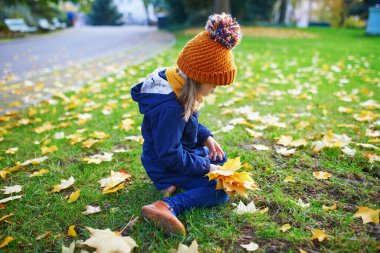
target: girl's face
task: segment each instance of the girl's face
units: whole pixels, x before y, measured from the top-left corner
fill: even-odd
[[[204,82],[201,86],[200,95],[203,96],[207,96],[212,93],[214,93],[216,86],[216,85],[205,83]]]

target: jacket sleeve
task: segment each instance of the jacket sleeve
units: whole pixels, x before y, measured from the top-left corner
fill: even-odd
[[[153,145],[156,153],[161,162],[165,164],[168,168],[170,170],[185,174],[185,175],[202,176],[208,173],[210,169],[210,159],[207,157],[198,156],[189,152],[182,147],[181,139],[185,126],[186,122],[182,119],[180,109],[172,107],[162,108],[158,114],[155,124],[152,130]]]
[[[204,143],[209,136],[212,136],[213,138],[213,135],[210,130],[203,125],[199,123],[198,128],[197,141],[197,145],[204,146]]]

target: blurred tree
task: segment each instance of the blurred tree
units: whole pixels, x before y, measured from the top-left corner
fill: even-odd
[[[215,1],[193,0],[165,0],[166,6],[169,13],[169,23],[176,25],[203,25],[208,16],[214,13],[218,13],[214,7]],[[274,4],[279,0],[236,0],[232,1],[226,1],[220,4],[230,4],[230,11],[231,15],[237,18],[242,23],[246,22],[263,21],[270,21],[272,15]]]
[[[92,7],[91,11],[88,15],[89,20],[91,24],[96,26],[101,25],[121,25],[124,23],[121,19],[123,15],[122,14],[118,12],[117,7],[114,5],[112,0],[95,0],[92,5]]]
[[[327,0],[313,0],[313,2],[318,3],[320,7],[317,11],[319,14],[318,16],[320,20],[323,20],[331,22],[333,26],[340,26],[338,27],[344,26],[347,20],[350,16],[355,15],[359,16],[360,18],[364,20],[368,18],[368,8],[375,5],[380,0],[333,0],[335,1]]]
[[[185,23],[188,18],[188,14],[185,11],[185,7],[184,0],[168,0],[166,1],[169,14],[169,19],[171,24],[181,24]]]
[[[222,12],[229,13],[230,13],[230,1],[228,0],[214,0],[214,3],[213,7],[214,13],[216,13],[221,14]]]
[[[264,21],[270,21],[272,14],[274,5],[279,0],[235,0],[231,2],[231,12],[240,22],[249,21],[247,22]]]
[[[55,2],[59,1],[46,1],[24,0],[0,0],[0,22],[6,18],[23,18],[27,24],[34,26],[38,26],[37,20],[41,18],[51,19],[56,17],[61,21],[67,21],[65,13],[61,10]]]
[[[368,15],[369,7],[375,6],[376,4],[380,4],[380,0],[362,0],[353,4],[350,9],[349,12],[350,15],[358,15],[360,18],[365,20],[368,19]]]
[[[279,0],[281,1],[280,4],[280,10],[279,23],[285,23],[287,7],[289,3],[289,0]]]

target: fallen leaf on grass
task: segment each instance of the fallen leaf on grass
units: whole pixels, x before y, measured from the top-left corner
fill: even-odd
[[[41,176],[49,172],[47,169],[41,169],[38,171],[36,171],[29,175],[29,177]]]
[[[27,160],[19,165],[24,166],[26,166],[30,164],[34,165],[39,164],[44,161],[48,159],[48,157],[47,156],[43,156],[43,157],[31,159],[29,160]]]
[[[111,161],[113,156],[113,153],[110,153],[104,152],[104,154],[96,154],[92,156],[88,157],[87,156],[82,159],[82,160],[87,162],[89,164],[93,163],[98,164],[105,161]]]
[[[58,147],[55,145],[49,147],[45,146],[41,147],[42,155],[44,155],[48,153],[52,153],[58,150]]]
[[[295,182],[294,177],[292,176],[287,176],[284,180],[285,183],[291,182]]]
[[[75,227],[75,225],[71,225],[68,230],[67,234],[70,236],[75,237],[77,236],[77,234],[74,229]]]
[[[131,252],[133,248],[138,247],[134,239],[128,236],[124,237],[120,236],[113,232],[109,229],[102,230],[98,229],[94,229],[90,227],[85,227],[90,231],[91,237],[85,241],[80,244],[89,246],[95,248],[97,252],[110,252],[127,253]]]
[[[99,206],[95,206],[87,205],[86,207],[86,211],[82,212],[82,213],[86,215],[96,213],[101,211],[101,210]]]
[[[36,239],[36,240],[40,240],[48,237],[51,233],[50,231],[48,232],[47,232],[43,234],[37,236]]]
[[[280,229],[282,232],[286,232],[287,230],[291,229],[291,225],[287,223],[288,224],[284,224]]]
[[[71,193],[69,197],[68,203],[71,203],[75,201],[79,198],[80,192],[82,190],[78,189],[77,191]]]
[[[17,147],[13,147],[15,148],[10,148],[6,150],[5,151],[6,154],[14,154],[20,149]]]
[[[74,184],[75,180],[72,176],[67,180],[61,179],[61,184],[57,185],[55,185],[52,191],[53,192],[58,192],[69,187]]]
[[[354,215],[354,217],[361,217],[364,225],[365,224],[371,222],[375,223],[375,224],[379,223],[379,217],[380,209],[374,210],[370,208],[361,206],[357,206],[358,210],[359,209]]]
[[[90,148],[95,144],[99,142],[101,142],[101,140],[97,139],[88,139],[82,143],[82,148]]]
[[[43,125],[35,128],[34,131],[39,134],[40,133],[42,133],[46,131],[49,131],[55,128],[55,126],[50,123],[52,122],[45,122]]]
[[[90,138],[91,137],[99,139],[109,138],[110,136],[111,135],[104,133],[106,132],[99,131],[95,131],[95,132],[90,134]]]
[[[268,147],[264,145],[256,144],[251,145],[257,150],[261,151],[265,151],[269,150],[269,147]]]
[[[112,170],[111,172],[111,176],[107,178],[102,179],[98,181],[103,189],[103,194],[108,193],[116,192],[118,190],[124,188],[124,182],[125,182],[131,179],[131,175],[126,171],[124,170],[120,170],[116,172]]]
[[[335,202],[333,205],[329,207],[329,206],[322,205],[324,206],[322,206],[322,210],[325,211],[336,210],[337,209],[337,205]]]
[[[144,140],[142,136],[128,136],[124,137],[126,139],[124,140],[129,140],[139,142],[141,144],[143,144]]]
[[[297,202],[296,203],[297,205],[303,208],[309,207],[310,205],[310,203],[305,203],[302,201],[303,200],[299,198]]]
[[[342,148],[346,146],[351,143],[351,138],[344,134],[341,135],[333,133],[330,129],[324,135],[323,139],[318,141],[313,142],[314,147],[313,151],[317,153],[318,152],[323,148],[327,147],[330,148],[337,147]]]
[[[248,243],[250,244],[240,244],[240,246],[244,248],[248,251],[250,252],[252,251],[256,251],[259,247],[259,245],[253,242]]]
[[[346,145],[343,149],[342,147],[342,152],[349,156],[354,156],[356,152],[356,150],[354,149],[352,149],[347,146]]]
[[[75,251],[75,247],[77,242],[78,244],[84,241],[82,240],[77,240],[79,241],[74,240],[69,246],[70,247],[65,247],[63,244],[61,248],[61,253],[74,253]],[[81,249],[80,253],[88,253],[88,251]]]
[[[365,153],[364,156],[366,158],[368,158],[369,163],[380,162],[380,156],[377,155],[369,152],[367,153]]]
[[[63,139],[65,137],[65,133],[63,132],[58,132],[54,134],[54,138],[57,139]]]
[[[254,213],[258,211],[253,201],[252,201],[247,205],[246,205],[241,201],[240,201],[236,208],[233,211],[238,214],[249,213]]]
[[[20,199],[23,195],[18,195],[14,196],[3,199],[0,200],[0,203],[5,203],[12,200],[16,199]]]
[[[0,190],[4,191],[3,194],[10,194],[20,192],[22,190],[22,186],[18,185],[13,185],[15,186],[9,186],[8,188],[6,185],[4,189],[0,189]]]
[[[314,171],[313,174],[314,177],[318,179],[323,180],[327,179],[331,177],[331,174],[327,172],[319,171]]]
[[[181,243],[179,245],[177,253],[198,253],[198,245],[196,241],[197,240],[193,240],[190,246],[185,245]]]
[[[289,156],[295,153],[296,149],[288,149],[284,147],[282,147],[276,148],[275,146],[276,152],[284,156]]]
[[[10,236],[8,236],[1,242],[0,247],[1,248],[3,248],[8,245],[8,244],[14,240],[14,237]]]
[[[0,223],[2,220],[6,220],[5,219],[14,215],[15,214],[11,213],[9,214],[4,216],[0,218]]]
[[[327,237],[327,235],[324,230],[323,230],[315,229],[317,230],[313,230],[312,233],[312,238],[313,240],[316,239],[320,242],[324,241]]]

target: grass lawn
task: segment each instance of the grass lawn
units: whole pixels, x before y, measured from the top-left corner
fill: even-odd
[[[200,252],[245,252],[240,245],[255,242],[260,246],[257,252],[298,252],[302,249],[311,252],[377,252],[380,242],[380,223],[364,223],[360,217],[354,217],[358,206],[380,209],[380,174],[379,157],[380,50],[380,38],[367,37],[362,30],[314,29],[305,30],[289,29],[268,30],[262,35],[256,37],[254,29],[243,30],[243,40],[233,51],[238,69],[236,83],[227,87],[218,87],[213,97],[208,97],[200,114],[200,121],[215,133],[215,137],[230,158],[239,157],[259,186],[261,191],[250,191],[247,198],[235,196],[225,205],[213,208],[195,210],[179,215],[188,232],[186,237],[165,237],[162,230],[142,219],[122,233],[135,239],[138,246],[133,252],[175,252],[180,243],[188,245],[196,238]],[[0,205],[0,216],[13,215],[0,221],[0,244],[7,235],[15,239],[1,250],[5,252],[45,252],[60,251],[62,245],[68,246],[75,238],[67,235],[68,227],[75,225],[76,239],[86,240],[90,236],[85,227],[119,231],[132,219],[140,215],[141,207],[162,197],[147,176],[140,161],[141,143],[138,138],[127,140],[127,136],[139,137],[142,118],[135,103],[131,100],[129,90],[157,67],[174,65],[179,51],[193,35],[182,31],[176,33],[177,42],[173,47],[154,58],[117,74],[87,85],[78,91],[59,94],[39,105],[17,113],[0,117],[0,152],[1,190],[6,186],[22,185],[22,192],[11,194],[24,196]],[[133,178],[122,190],[104,195],[97,180],[108,177],[111,171],[127,170]],[[302,147],[292,143],[285,148],[297,150],[287,157],[275,151],[280,146],[277,142],[281,136],[307,142]],[[233,211],[240,200],[246,204],[253,201],[258,209],[269,208],[266,213],[237,214]],[[90,165],[82,158],[104,152],[112,152],[122,148],[126,152],[114,152],[112,160]],[[57,147],[56,151],[45,154],[49,159],[39,163],[16,167],[17,163],[44,156],[41,147]],[[76,180],[72,186],[59,192],[51,192],[53,186],[71,177]],[[312,239],[312,230],[324,230],[328,237],[321,242]],[[314,144],[334,134],[336,139],[317,150]],[[102,210],[96,214],[83,215],[87,205],[99,206]],[[80,189],[80,197],[74,203],[68,203],[65,197]],[[324,180],[313,177],[313,171],[329,172],[331,177]],[[43,169],[49,170],[45,175],[30,177],[32,173]],[[337,210],[323,211],[322,205],[331,206],[337,204]],[[292,228],[283,233],[279,228],[288,223]],[[311,206],[303,207],[296,204],[299,199]],[[257,150],[258,144],[266,146],[270,150]],[[343,150],[356,150],[355,154],[345,154]],[[38,236],[49,232],[43,239],[35,240]],[[96,130],[110,135],[103,138]],[[0,200],[10,196],[1,193]]]

